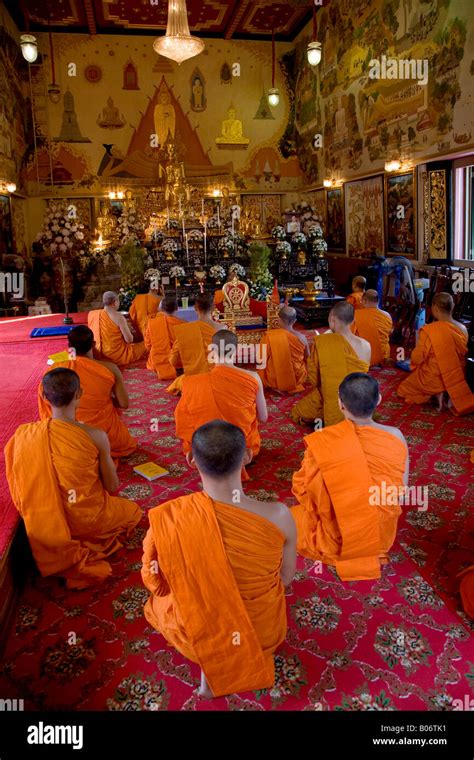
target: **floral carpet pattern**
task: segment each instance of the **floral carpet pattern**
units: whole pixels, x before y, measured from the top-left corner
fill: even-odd
[[[407,437],[411,459],[411,484],[428,488],[429,502],[425,512],[406,506],[390,561],[379,580],[342,583],[332,569],[298,557],[297,574],[287,594],[288,636],[275,655],[276,679],[273,689],[205,701],[196,695],[200,669],[169,647],[161,635],[149,627],[141,612],[147,596],[140,579],[141,545],[147,526],[146,509],[198,488],[198,477],[187,466],[174,433],[173,413],[176,402],[141,364],[124,371],[132,406],[123,416],[139,443],[138,451],[120,464],[121,494],[137,501],[144,510],[144,518],[127,545],[112,558],[113,575],[100,588],[76,592],[67,591],[59,579],[44,579],[32,574],[22,595],[0,670],[0,695],[25,699],[26,710],[341,710],[345,711],[452,710],[454,698],[463,700],[474,691],[474,652],[471,621],[460,611],[457,574],[474,560],[474,523],[467,510],[473,500],[472,466],[468,454],[474,446],[473,418],[457,418],[447,413],[438,414],[428,406],[406,406],[394,393],[402,373],[389,367],[375,372],[382,389],[381,421],[399,426]],[[269,393],[269,422],[262,427],[262,452],[250,467],[246,493],[262,500],[279,499],[290,505],[296,503],[291,493],[291,477],[302,459],[304,430],[293,425],[288,413],[296,399]],[[133,466],[151,459],[168,468],[170,475],[149,484],[133,472]]]

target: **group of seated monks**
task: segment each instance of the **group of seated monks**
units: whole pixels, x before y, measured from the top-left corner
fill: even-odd
[[[338,302],[329,313],[329,332],[315,335],[312,345],[294,327],[296,315],[292,307],[282,306],[279,329],[268,330],[261,343],[262,365],[257,371],[239,366],[238,336],[212,319],[213,297],[203,293],[196,298],[197,321],[188,324],[177,317],[176,297],[151,293],[139,298],[131,310],[134,337],[114,293],[104,293],[104,309],[89,313],[89,326],[77,325],[68,334],[69,358],[46,371],[38,392],[40,421],[21,425],[6,446],[6,470],[12,498],[23,519],[35,561],[42,576],[63,576],[69,589],[85,589],[112,574],[108,557],[119,549],[141,519],[143,510],[131,500],[112,495],[119,487],[116,462],[134,451],[137,446],[117,411],[128,408],[129,400],[120,367],[149,354],[147,366],[162,381],[173,381],[167,390],[180,396],[175,409],[176,432],[188,464],[199,471],[203,489],[156,506],[148,511],[149,528],[143,543],[142,579],[150,594],[144,610],[147,621],[178,651],[201,667],[200,695],[207,698],[272,687],[274,680],[273,653],[286,637],[285,589],[294,577],[297,554],[334,567],[341,581],[377,579],[395,539],[403,496],[395,500],[373,499],[374,490],[402,493],[409,479],[408,449],[401,431],[373,420],[381,398],[377,380],[369,374],[375,346],[381,345],[378,361],[386,359],[387,319],[370,290],[355,299]],[[467,341],[466,328],[452,319],[452,297],[442,293],[433,300],[433,323],[423,328],[412,356],[413,372],[400,384],[399,394],[419,404],[433,396],[439,408],[449,407],[456,415],[474,411],[474,399],[462,374]],[[248,477],[247,469],[260,452],[259,424],[268,419],[264,388],[287,394],[302,392],[307,382],[313,387],[290,411],[294,421],[315,427],[304,439],[305,451],[299,470],[293,474],[293,492],[298,504],[290,510],[281,502],[261,502],[245,495],[242,484]],[[463,573],[461,592],[466,611],[474,617],[474,568]],[[354,316],[363,311],[376,315],[360,322]]]

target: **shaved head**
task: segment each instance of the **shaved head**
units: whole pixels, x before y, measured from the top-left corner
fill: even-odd
[[[335,318],[345,325],[350,325],[354,320],[354,307],[349,302],[345,301],[340,301],[333,306],[330,311],[329,316]]]
[[[92,330],[86,325],[78,325],[71,330],[68,335],[68,346],[75,349],[77,356],[85,356],[92,348],[94,344],[94,336]]]
[[[223,477],[237,472],[241,470],[246,449],[246,442],[244,434],[240,428],[222,420],[214,420],[199,427],[192,436],[192,454],[200,473],[216,478]]]
[[[339,387],[339,397],[346,410],[356,418],[365,419],[371,418],[378,402],[380,393],[378,382],[372,377],[365,373],[356,372],[346,376]]]
[[[373,289],[368,289],[365,293],[363,297],[363,300],[368,302],[369,303],[373,303],[378,304],[379,297],[377,291]]]
[[[166,295],[161,302],[161,310],[167,314],[171,314],[175,313],[178,309],[178,304],[175,295]]]
[[[435,306],[442,312],[446,314],[452,314],[454,307],[454,302],[453,298],[450,294],[442,292],[435,295],[432,302],[432,307]]]
[[[103,295],[103,305],[106,306],[112,305],[114,302],[119,300],[118,294],[112,291],[106,291]]]
[[[296,311],[293,307],[287,306],[283,306],[279,312],[279,317],[282,322],[286,325],[291,326],[296,322],[297,316]]]
[[[235,361],[237,354],[238,339],[236,334],[227,329],[221,329],[214,334],[212,342],[209,346],[209,351],[213,362],[216,363],[228,359]]]
[[[50,402],[51,406],[56,408],[65,407],[71,403],[80,387],[80,379],[76,372],[66,368],[61,367],[52,370],[45,375],[42,382],[43,394],[46,399]]]
[[[358,290],[364,290],[366,286],[366,278],[362,276],[358,275],[353,278],[352,283],[352,287],[353,291]]]
[[[196,296],[195,303],[195,308],[198,312],[203,313],[207,313],[213,310],[214,304],[214,295],[210,293],[201,293]]]

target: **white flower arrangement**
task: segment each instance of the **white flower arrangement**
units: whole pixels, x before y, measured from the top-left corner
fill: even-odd
[[[320,224],[316,222],[311,225],[308,230],[307,236],[308,240],[313,241],[323,238],[323,231]]]
[[[278,242],[275,249],[277,254],[285,255],[289,255],[291,253],[292,249],[291,245],[289,242],[285,241],[281,241],[279,242]]]
[[[178,249],[178,242],[174,239],[170,238],[166,238],[164,241],[163,246],[163,250],[166,252],[176,252]]]
[[[305,234],[301,232],[295,232],[292,236],[292,241],[294,245],[298,247],[305,246],[307,241],[307,238]]]
[[[195,230],[191,230],[188,234],[188,242],[202,242],[204,237],[203,233],[202,231],[198,229],[193,229]]]
[[[225,270],[222,266],[218,265],[215,265],[210,268],[209,273],[211,277],[215,280],[220,280],[224,279],[225,275]]]
[[[178,279],[184,278],[186,275],[185,271],[182,267],[178,266],[172,266],[169,272],[169,275],[171,278]]]
[[[42,231],[37,236],[36,240],[51,251],[52,256],[62,256],[67,252],[72,256],[85,256],[85,242],[84,244],[85,235],[83,231],[85,229],[83,224],[78,224],[76,216],[72,217],[69,212],[70,207],[62,204],[52,204],[49,208],[44,219]]]
[[[220,251],[226,250],[228,251],[233,250],[234,246],[234,241],[231,235],[228,234],[223,238],[219,241],[218,248]]]
[[[239,278],[243,278],[246,276],[246,272],[245,268],[241,265],[237,263],[233,263],[229,268],[228,272],[231,273],[235,273]]]
[[[320,239],[316,239],[313,243],[313,251],[319,253],[327,252],[328,248],[327,242],[323,239],[322,238]]]
[[[161,275],[159,270],[155,268],[150,268],[145,271],[144,275],[144,279],[147,280],[157,280],[161,278]]]
[[[279,240],[284,240],[286,237],[286,233],[285,228],[281,225],[277,225],[271,230],[271,234],[274,239]]]
[[[118,219],[117,226],[117,232],[119,237],[119,241],[122,245],[128,241],[139,242],[140,234],[144,229],[144,224],[139,218],[135,209],[124,205],[121,213]]]

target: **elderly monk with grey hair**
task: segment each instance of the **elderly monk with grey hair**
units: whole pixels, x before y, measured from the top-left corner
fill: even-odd
[[[307,374],[306,361],[309,352],[307,338],[301,333],[294,329],[297,315],[294,308],[284,305],[279,312],[280,328],[268,330],[262,340],[263,356],[267,366],[258,372],[265,387],[271,388],[281,392],[295,393],[303,391]]]
[[[123,314],[119,313],[119,297],[114,291],[106,291],[103,295],[104,308],[88,312],[88,324],[94,335],[96,350],[102,359],[110,361],[120,366],[125,366],[141,359],[147,352],[144,342],[133,343],[134,337]]]

